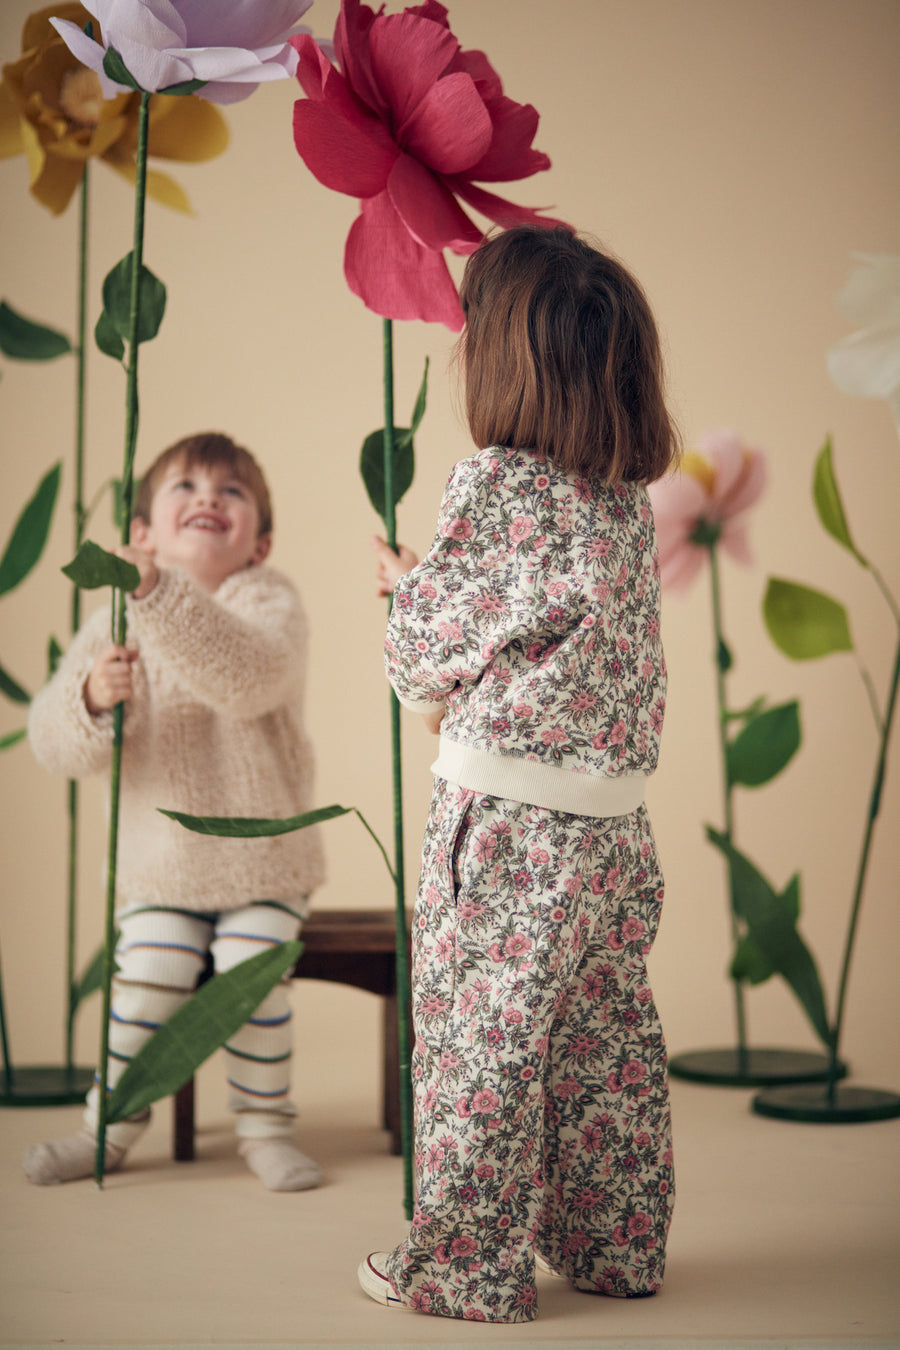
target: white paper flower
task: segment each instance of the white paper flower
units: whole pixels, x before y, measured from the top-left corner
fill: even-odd
[[[883,398],[888,401],[900,434],[900,257],[888,254],[854,254],[859,265],[852,270],[845,286],[836,299],[837,309],[861,325],[860,330],[837,343],[828,352],[828,367],[832,380],[843,392],[864,397]]]
[[[109,79],[102,68],[105,49],[113,47],[140,88],[154,93],[191,80],[205,81],[201,97],[223,105],[247,98],[260,83],[294,75],[298,54],[287,44],[291,35],[310,30],[297,27],[297,21],[310,7],[313,0],[84,0],[84,6],[100,26],[102,45],[88,37],[76,24],[56,18],[50,20],[77,59],[98,74],[105,98],[113,97],[126,87]]]

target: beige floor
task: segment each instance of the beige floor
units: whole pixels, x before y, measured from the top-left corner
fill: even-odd
[[[109,1178],[102,1193],[91,1182],[41,1189],[27,1185],[17,1167],[21,1150],[28,1141],[66,1131],[79,1120],[77,1108],[0,1111],[0,1344],[7,1346],[419,1346],[620,1347],[827,1347],[900,1346],[900,1122],[836,1127],[775,1123],[750,1114],[746,1092],[673,1084],[679,1194],[665,1290],[656,1299],[627,1303],[577,1294],[562,1282],[540,1278],[540,1319],[524,1326],[486,1328],[378,1308],[357,1291],[354,1269],[362,1253],[394,1243],[403,1233],[400,1161],[387,1155],[385,1135],[378,1128],[368,996],[335,989],[318,1002],[320,1032],[328,1027],[330,998],[359,997],[364,1032],[345,1036],[338,1075],[322,1052],[298,1055],[307,1085],[302,1143],[327,1169],[327,1184],[315,1192],[289,1195],[266,1193],[235,1155],[215,1061],[199,1075],[199,1159],[191,1165],[169,1161],[169,1107],[165,1102],[126,1171]]]

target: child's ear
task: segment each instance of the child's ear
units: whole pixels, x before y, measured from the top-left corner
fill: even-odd
[[[129,541],[131,545],[151,554],[155,551],[155,546],[152,541],[150,525],[140,517],[136,517],[131,522],[129,534]]]
[[[270,533],[266,533],[259,536],[252,556],[250,561],[252,565],[257,565],[262,563],[268,555],[270,551],[272,542],[272,537]]]

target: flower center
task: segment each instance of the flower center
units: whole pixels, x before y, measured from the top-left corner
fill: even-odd
[[[60,108],[70,120],[85,126],[96,126],[100,120],[103,96],[99,80],[95,72],[83,67],[65,73],[61,82],[59,97]]]

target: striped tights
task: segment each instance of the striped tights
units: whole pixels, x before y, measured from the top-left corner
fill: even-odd
[[[190,998],[210,952],[217,975],[267,948],[298,937],[306,902],[262,901],[219,915],[158,908],[131,908],[118,916],[119,931],[109,1033],[108,1090],[112,1091],[128,1064],[159,1026]],[[297,1109],[290,1099],[291,1015],[286,980],[271,991],[244,1025],[226,1042],[225,1051],[230,1110],[236,1113],[236,1134],[243,1139],[290,1138]],[[109,1126],[110,1142],[127,1148],[145,1128],[147,1116]],[[89,1128],[96,1129],[99,1077],[88,1095],[85,1121]]]

